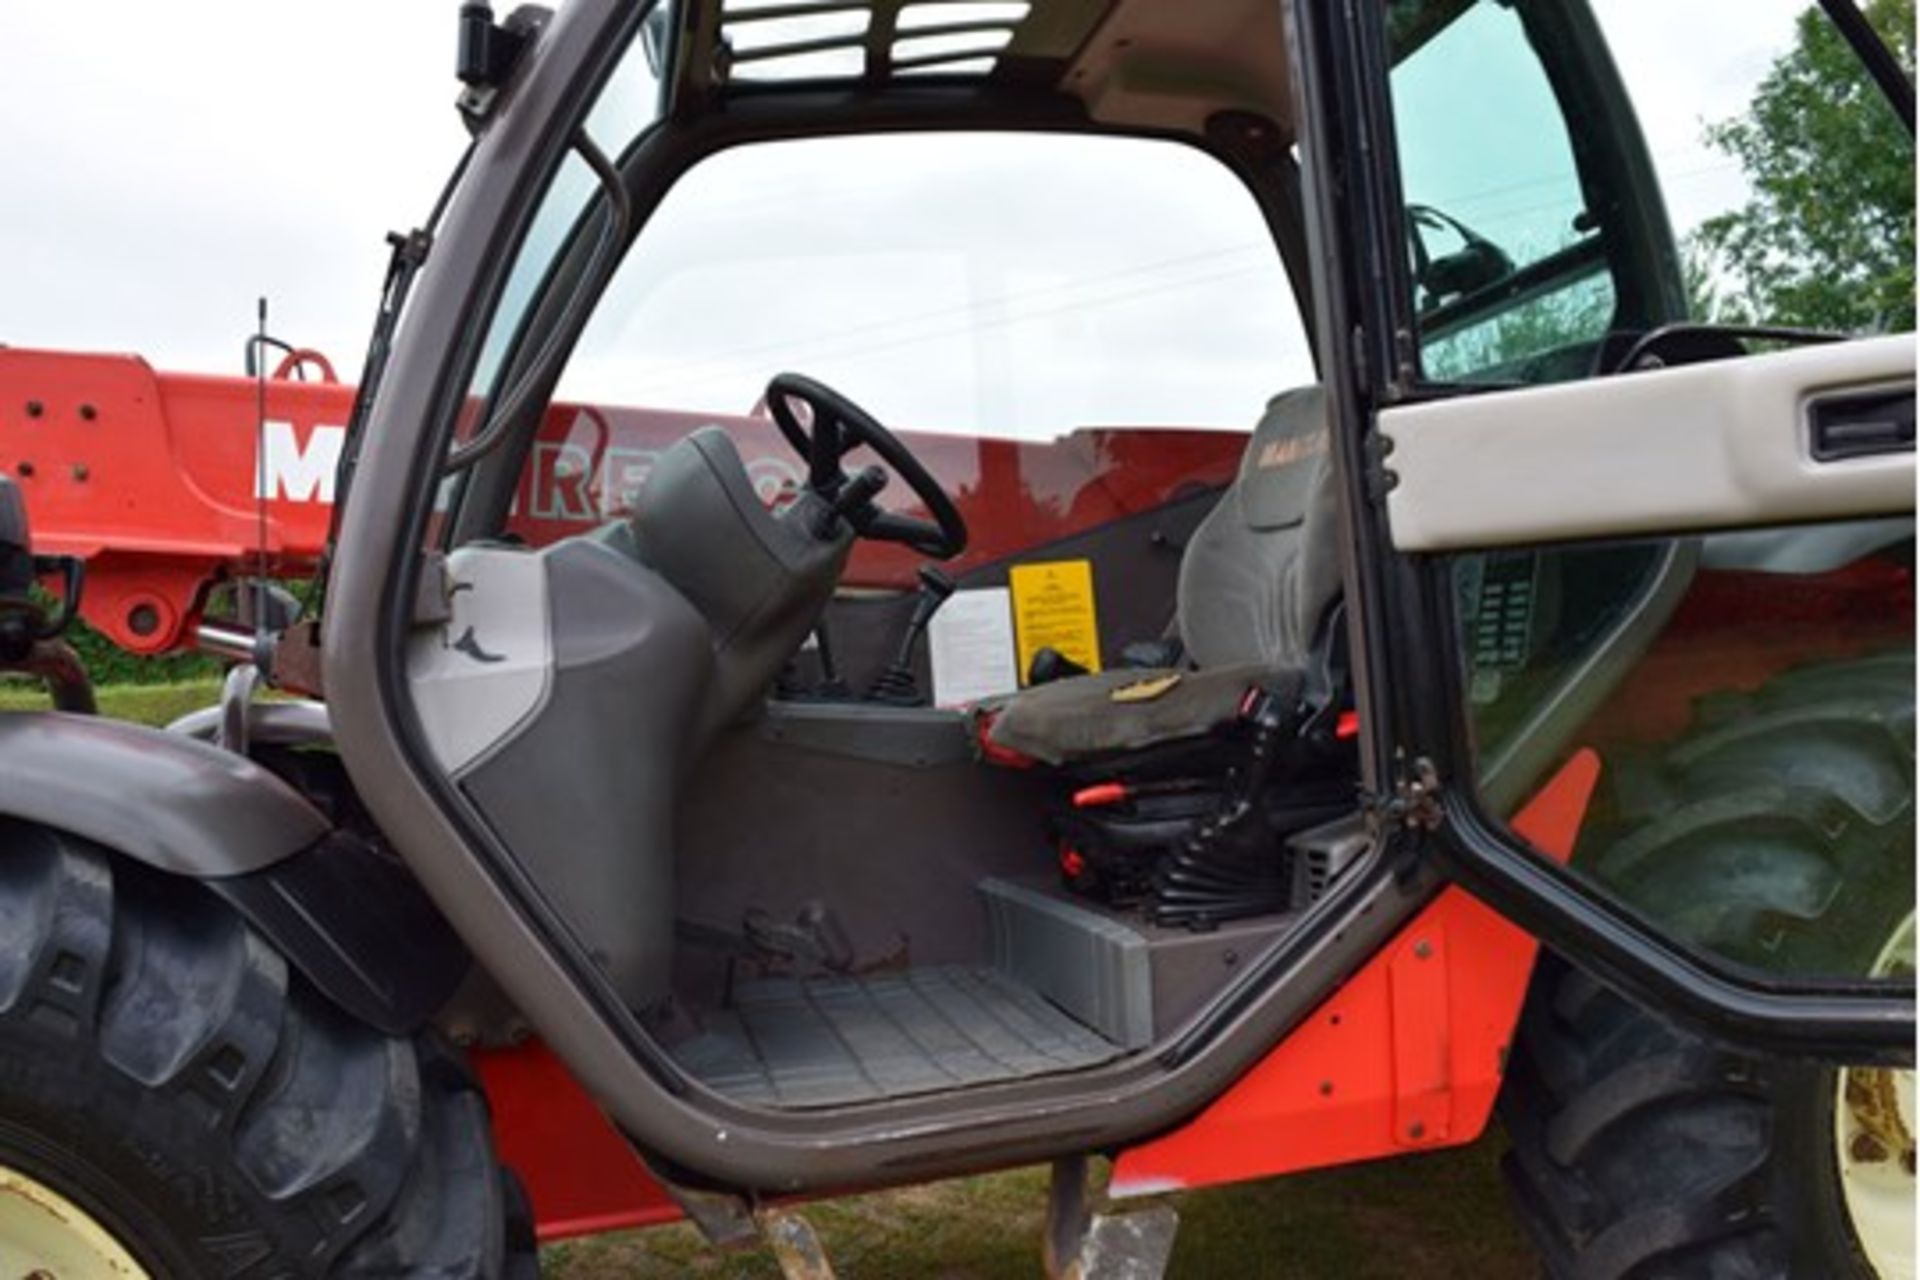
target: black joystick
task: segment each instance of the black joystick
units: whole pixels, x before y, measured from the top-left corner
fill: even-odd
[[[868,693],[868,700],[899,705],[919,705],[922,700],[912,662],[915,647],[937,611],[956,588],[954,581],[939,569],[929,565],[919,569],[920,593],[907,627],[893,660],[874,682]]]

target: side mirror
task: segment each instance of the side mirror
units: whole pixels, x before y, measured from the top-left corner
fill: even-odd
[[[1440,299],[1464,296],[1499,282],[1513,273],[1513,266],[1506,254],[1496,246],[1482,240],[1472,242],[1455,252],[1432,259],[1421,282],[1430,293]]]
[[[1513,261],[1503,250],[1456,219],[1428,206],[1408,205],[1408,236],[1415,269],[1415,282],[1421,292],[1420,311],[1430,311],[1450,301],[1467,296],[1498,283],[1514,273]]]

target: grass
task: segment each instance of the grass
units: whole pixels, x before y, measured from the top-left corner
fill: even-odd
[[[182,714],[217,703],[222,685],[218,679],[200,679],[171,684],[105,686],[97,691],[102,715],[161,727]],[[47,696],[37,685],[0,678],[0,711],[39,709],[49,706]]]
[[[1451,1280],[1520,1280],[1537,1275],[1539,1265],[1504,1205],[1496,1167],[1501,1141],[1495,1136],[1463,1149],[1185,1194],[1174,1201],[1182,1220],[1169,1275],[1210,1280]],[[1040,1243],[1047,1184],[1045,1169],[1025,1170],[826,1203],[806,1210],[842,1280],[1031,1280],[1040,1274]],[[558,1244],[543,1252],[543,1274],[553,1280],[627,1280],[686,1276],[726,1280],[778,1280],[779,1268],[763,1250],[722,1257],[707,1248],[690,1226],[680,1225]]]
[[[1427,1280],[1518,1280],[1538,1274],[1538,1264],[1504,1204],[1496,1167],[1501,1141],[1497,1133],[1467,1148],[1186,1194],[1175,1202],[1183,1218],[1170,1274],[1214,1280],[1396,1280],[1415,1275]],[[1030,1280],[1040,1274],[1040,1242],[1047,1187],[1046,1170],[1035,1168],[823,1203],[804,1211],[819,1231],[841,1280]],[[704,1277],[713,1280],[779,1280],[778,1267],[764,1251],[718,1256],[688,1226],[680,1225],[561,1243],[542,1252],[543,1274],[553,1280],[639,1280],[651,1277]],[[98,691],[102,714],[158,726],[219,699],[219,681],[203,679],[164,685],[116,685]],[[0,681],[0,711],[45,707],[48,701],[37,688]]]

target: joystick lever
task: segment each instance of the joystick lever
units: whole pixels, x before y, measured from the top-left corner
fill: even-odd
[[[904,634],[892,661],[874,682],[868,693],[869,700],[899,705],[918,705],[922,700],[912,662],[915,647],[937,611],[956,588],[955,582],[938,568],[928,565],[918,571],[920,592]]]

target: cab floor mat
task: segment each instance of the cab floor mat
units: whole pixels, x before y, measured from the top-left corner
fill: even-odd
[[[993,969],[955,966],[853,977],[767,979],[740,985],[729,1008],[701,1013],[704,1031],[673,1048],[680,1065],[708,1086],[737,1101],[788,1108],[811,1108],[878,1100],[1076,1070],[1111,1059],[1123,1051],[1018,982]]]

